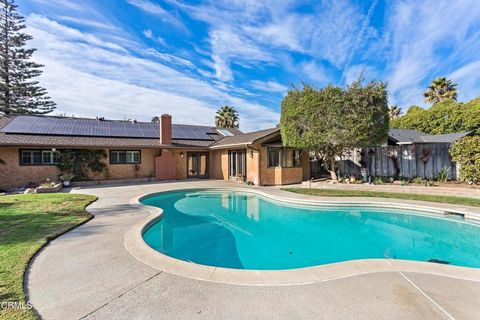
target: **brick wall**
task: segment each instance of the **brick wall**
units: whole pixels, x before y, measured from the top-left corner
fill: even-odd
[[[210,178],[227,180],[229,179],[228,174],[228,150],[214,150],[210,152]]]
[[[18,187],[23,187],[31,182],[36,184],[40,184],[48,179],[55,181],[60,173],[59,169],[54,165],[30,165],[24,166],[20,165],[20,148],[14,147],[0,147],[0,159],[4,160],[6,164],[0,164],[0,189],[8,189]],[[106,149],[107,157],[104,161],[107,165],[107,172],[98,175],[92,178],[92,180],[125,179],[142,178],[154,176],[155,170],[155,157],[159,155],[160,150],[150,149],[141,149],[141,164],[109,164],[108,153],[109,149]]]
[[[247,174],[246,178],[247,180],[252,182],[256,185],[260,184],[259,183],[259,158],[260,156],[259,151],[251,148],[249,148],[248,150],[247,148],[246,163],[246,174]]]
[[[47,178],[55,181],[60,172],[56,166],[47,165],[49,166],[42,165],[26,166],[20,166],[19,148],[11,147],[0,147],[0,157],[6,164],[0,164],[0,189],[7,189],[24,186],[31,182],[37,184],[45,182]]]
[[[165,149],[161,151],[159,156],[155,157],[155,178],[158,180],[171,180],[176,179],[177,175],[177,166],[176,164],[177,160],[174,151]]]
[[[261,175],[260,184],[263,185],[281,185],[288,184],[301,183],[305,176],[307,178],[306,170],[309,169],[309,164],[305,164],[306,161],[305,152],[302,156],[302,167],[293,167],[289,168],[281,167],[268,167],[268,152],[266,147],[260,147],[260,165],[261,163],[260,172],[260,177]]]
[[[136,178],[155,177],[155,158],[160,154],[160,150],[156,149],[141,149],[141,164],[109,164],[108,154],[110,152],[107,148],[107,158],[105,161],[107,164],[108,174],[104,174],[98,177],[95,177],[94,180],[113,179],[131,179]]]

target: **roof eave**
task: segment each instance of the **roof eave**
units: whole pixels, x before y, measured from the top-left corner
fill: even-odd
[[[214,145],[209,147],[209,149],[215,150],[216,149],[223,149],[227,148],[236,147],[245,146],[245,147],[251,144],[252,144],[251,140],[250,142],[241,143],[237,143],[224,145]]]

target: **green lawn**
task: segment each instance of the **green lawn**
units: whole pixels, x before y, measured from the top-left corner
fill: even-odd
[[[319,196],[330,197],[373,197],[388,198],[408,200],[412,200],[427,201],[439,203],[446,203],[462,205],[476,206],[480,206],[480,199],[453,196],[433,195],[421,194],[399,193],[392,193],[376,191],[354,190],[323,189],[298,188],[284,188],[283,190],[302,194]],[[433,188],[431,192],[435,192]]]
[[[9,301],[25,301],[25,296],[23,290],[23,275],[29,260],[48,240],[89,219],[90,215],[84,210],[87,205],[96,200],[95,196],[66,194],[32,194],[24,195],[0,196],[0,302]],[[13,310],[0,310],[0,319],[31,319],[35,318],[32,311]]]

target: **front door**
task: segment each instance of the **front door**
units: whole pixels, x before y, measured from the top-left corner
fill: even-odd
[[[192,178],[208,178],[209,172],[208,168],[209,166],[209,162],[208,153],[204,152],[188,152],[187,155],[187,177]]]

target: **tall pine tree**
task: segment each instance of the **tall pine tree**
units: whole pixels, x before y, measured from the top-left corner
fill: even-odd
[[[40,83],[33,79],[42,73],[41,69],[43,65],[34,62],[30,60],[36,49],[30,48],[25,48],[26,42],[32,39],[31,36],[22,32],[26,27],[24,23],[24,18],[17,13],[17,5],[14,4],[14,0],[0,0],[1,19],[0,24],[0,115],[17,114],[45,114],[51,112],[55,109],[55,103],[47,94],[46,89],[38,85]]]

